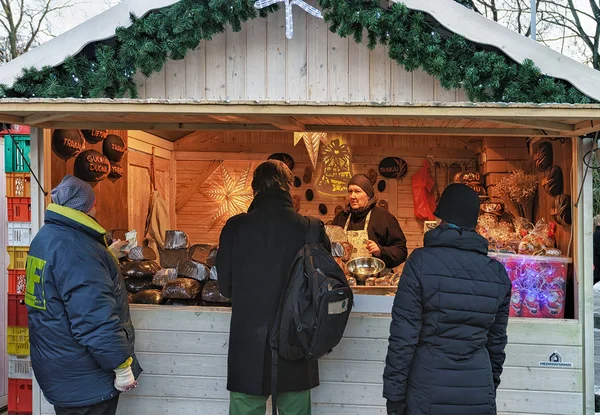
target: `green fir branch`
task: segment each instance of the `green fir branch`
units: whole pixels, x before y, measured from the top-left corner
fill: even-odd
[[[450,33],[425,13],[411,10],[397,2],[389,9],[379,8],[379,3],[368,0],[318,0],[330,30],[343,37],[352,37],[356,43],[364,43],[363,33],[366,32],[366,46],[372,49],[377,45],[387,45],[390,58],[409,71],[421,69],[437,79],[445,89],[464,88],[470,100],[483,102],[588,103],[593,101],[566,82],[546,76],[529,59],[519,65],[500,52],[486,49],[455,34]],[[228,26],[239,32],[243,23],[259,16],[263,18],[278,8],[274,6],[256,11],[253,0],[182,0],[175,4],[153,12],[141,18],[131,15],[132,26],[125,28],[121,27],[116,30],[116,41],[109,45],[100,43],[96,45],[94,56],[89,58],[82,55],[71,57],[56,68],[25,69],[12,86],[0,85],[0,97],[15,98],[47,97],[109,98],[138,97],[133,75],[138,71],[147,77],[162,70],[168,60],[181,60],[204,39],[210,41],[214,35],[224,32]],[[469,8],[469,0],[455,0]]]

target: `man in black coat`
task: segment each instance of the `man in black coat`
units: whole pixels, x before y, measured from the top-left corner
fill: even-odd
[[[228,379],[227,388],[230,392],[230,415],[265,415],[266,402],[271,390],[271,351],[269,345],[269,338],[293,260],[304,244],[307,227],[307,220],[295,211],[289,190],[294,176],[284,163],[276,160],[270,160],[258,166],[254,173],[252,184],[255,197],[247,213],[232,217],[222,230],[217,260],[218,278],[221,293],[232,300],[232,312],[228,358]],[[289,361],[278,359],[278,405],[281,413],[297,415],[310,414],[310,389],[319,385],[318,362],[305,360]],[[329,241],[322,226],[320,239],[329,250]]]
[[[487,256],[488,242],[475,232],[479,209],[479,196],[464,184],[452,184],[442,194],[435,215],[443,221],[441,225],[425,234],[424,247],[413,252],[406,262],[393,305],[388,352],[384,374],[384,396],[387,400],[388,415],[496,415],[496,394],[505,357],[506,335],[511,294],[511,283],[502,264]]]

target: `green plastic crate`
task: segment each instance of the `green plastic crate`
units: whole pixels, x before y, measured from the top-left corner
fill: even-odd
[[[20,172],[30,172],[29,166],[30,160],[30,136],[9,135],[5,135],[5,140],[4,144],[5,148],[5,172],[9,173]],[[17,145],[21,151],[18,151]]]

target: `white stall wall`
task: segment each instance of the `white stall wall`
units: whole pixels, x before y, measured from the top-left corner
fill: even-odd
[[[8,357],[6,353],[6,325],[7,303],[8,276],[7,271],[7,252],[5,248],[7,241],[7,223],[6,192],[5,185],[6,187],[4,160],[4,138],[0,136],[0,232],[0,305],[2,320],[0,324],[0,408],[6,407],[8,400],[8,381]]]

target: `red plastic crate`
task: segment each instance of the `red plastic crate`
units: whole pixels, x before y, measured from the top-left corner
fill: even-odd
[[[8,379],[8,409],[9,413],[32,413],[32,379]]]
[[[28,327],[28,320],[27,309],[25,303],[23,294],[8,294],[8,326],[15,327]]]
[[[8,294],[25,294],[26,274],[25,270],[8,270]]]
[[[31,198],[7,197],[8,217],[8,222],[31,222]]]

